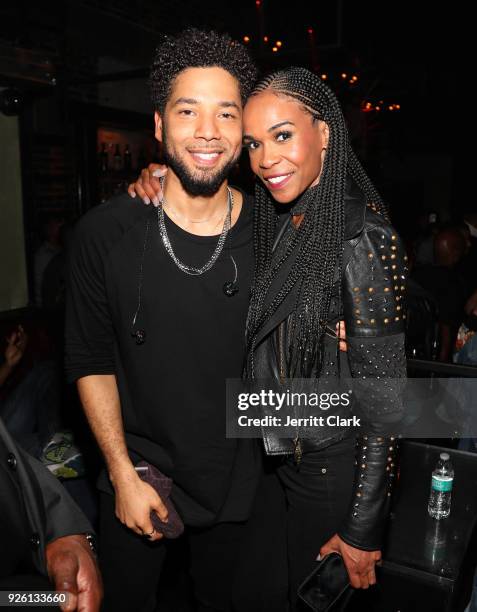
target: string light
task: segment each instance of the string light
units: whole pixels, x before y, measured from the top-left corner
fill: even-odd
[[[382,110],[386,110],[391,112],[395,112],[401,108],[400,104],[392,103],[385,106],[381,106],[382,101],[375,105],[371,102],[367,101],[362,103],[361,108],[362,112],[379,112]]]
[[[379,102],[375,103],[368,101],[363,101],[361,104],[361,110],[364,112],[381,112],[382,110],[392,112],[401,110],[401,105],[396,103],[387,103],[385,104],[383,100],[379,100]],[[348,75],[345,71],[339,74],[343,80],[347,80],[349,85],[354,85],[358,82],[359,78],[357,74]],[[277,40],[272,48],[272,53],[277,53],[283,45],[282,40]],[[247,43],[251,42],[251,37],[247,35],[243,35],[243,42]],[[326,73],[319,75],[323,81],[327,80],[331,77]],[[314,30],[313,27],[308,27],[307,31],[310,36],[314,34]],[[264,43],[269,43],[269,36],[265,35],[263,38]],[[256,0],[256,6],[261,7],[261,0]]]

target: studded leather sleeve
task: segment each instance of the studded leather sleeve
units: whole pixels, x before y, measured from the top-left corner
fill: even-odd
[[[363,388],[369,392],[360,394],[366,398],[365,405],[359,406],[369,421],[368,434],[358,437],[356,445],[356,467],[352,498],[347,515],[338,533],[343,540],[354,547],[366,550],[377,550],[381,548],[395,472],[397,445],[396,438],[389,436],[389,422],[399,422],[403,409],[398,379],[406,378],[406,364],[404,342],[404,320],[406,316],[404,306],[405,285],[407,269],[404,249],[393,228],[378,220],[370,229],[365,229],[357,242],[344,274],[343,301],[348,349],[348,359],[352,377],[363,382]]]

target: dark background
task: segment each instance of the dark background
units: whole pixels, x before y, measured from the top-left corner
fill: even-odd
[[[141,166],[153,160],[154,154],[145,148],[130,170],[102,178],[98,169],[99,129],[128,130],[152,134],[152,109],[149,102],[146,80],[153,52],[161,32],[175,32],[191,25],[228,31],[239,40],[248,35],[248,43],[263,72],[279,66],[304,65],[324,75],[343,103],[355,149],[391,207],[393,222],[404,235],[413,233],[418,215],[436,211],[443,220],[458,216],[475,205],[468,197],[468,148],[460,145],[470,131],[464,118],[473,85],[473,71],[459,77],[470,41],[463,32],[470,17],[456,5],[440,5],[436,3],[328,0],[281,2],[277,0],[233,0],[227,2],[215,0],[131,0],[57,0],[30,2],[20,0],[0,3],[0,96],[13,87],[19,96],[26,247],[29,261],[37,242],[42,215],[56,211],[73,220],[89,208],[125,186]],[[276,53],[271,50],[278,39],[283,43]],[[364,112],[366,102],[373,110]],[[400,109],[388,110],[395,103]]]

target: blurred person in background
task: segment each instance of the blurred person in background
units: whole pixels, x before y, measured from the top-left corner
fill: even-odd
[[[34,257],[34,301],[36,306],[42,307],[42,285],[44,273],[47,266],[54,256],[58,254],[62,249],[61,234],[61,229],[65,221],[62,216],[55,214],[51,214],[46,217],[42,224],[41,229],[43,241],[36,251]]]

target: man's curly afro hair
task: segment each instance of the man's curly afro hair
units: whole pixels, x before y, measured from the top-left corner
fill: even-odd
[[[247,49],[241,44],[233,40],[228,34],[224,34],[213,31],[204,31],[191,27],[175,36],[165,35],[156,50],[150,74],[150,84],[152,101],[156,110],[162,114],[171,93],[175,78],[185,69],[196,67],[220,67],[227,71],[238,80],[243,104],[248,96],[257,78],[257,69]]]

